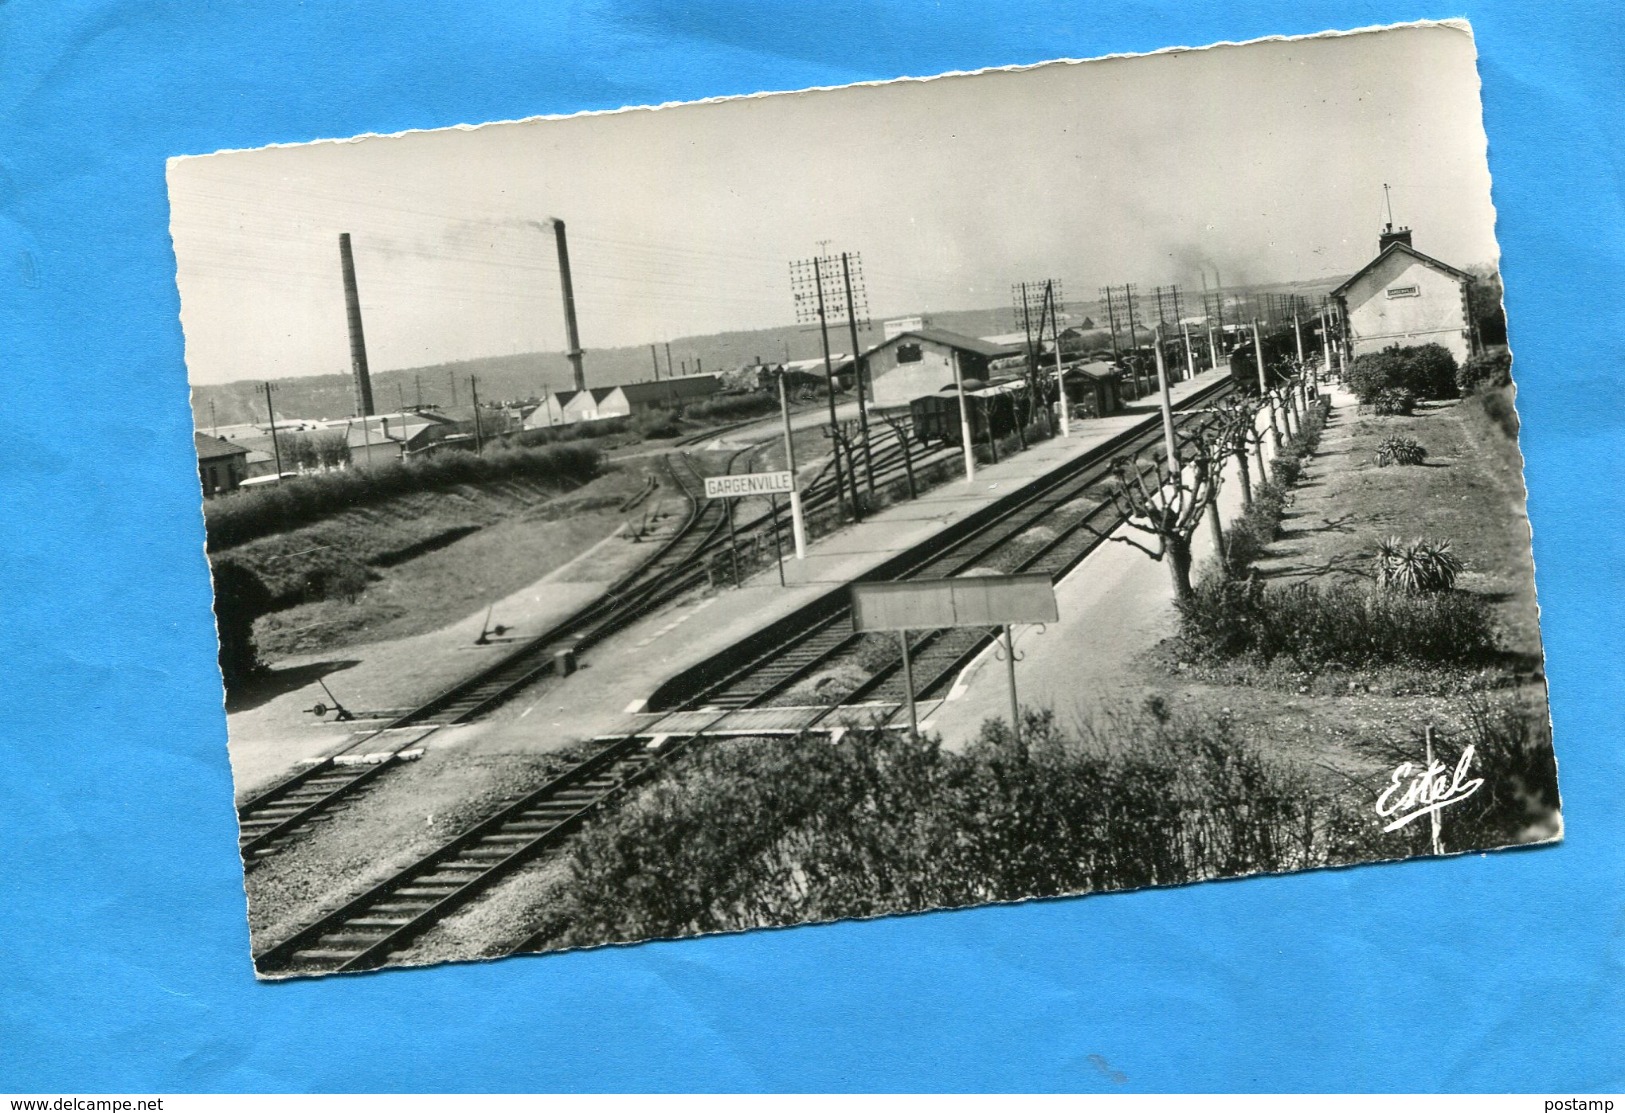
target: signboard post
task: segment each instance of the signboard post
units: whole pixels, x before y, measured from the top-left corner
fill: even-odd
[[[730,540],[730,548],[735,587],[741,584],[732,499],[768,495],[772,507],[771,526],[774,532],[775,548],[779,550],[777,497],[779,493],[794,492],[794,475],[789,471],[707,477],[703,480],[706,499],[724,499]],[[780,549],[778,560],[781,587],[784,582],[782,556]]]
[[[855,631],[897,630],[900,634],[911,731],[917,733],[917,712],[907,637],[908,630],[941,629],[962,626],[1001,627],[1008,667],[1013,737],[1020,738],[1019,706],[1016,695],[1012,625],[1017,623],[1044,624],[1058,621],[1058,608],[1049,575],[1042,573],[852,584],[851,607]]]
[[[779,385],[787,468],[792,480],[789,497],[792,520],[792,531],[796,560],[804,560],[806,555],[806,536],[801,497],[794,480],[797,471],[785,374],[781,373],[779,377]]]

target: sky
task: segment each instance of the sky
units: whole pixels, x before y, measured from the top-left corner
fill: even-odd
[[[826,251],[859,253],[872,318],[1009,304],[1012,283],[1056,277],[1071,300],[1093,300],[1104,283],[1178,284],[1199,303],[1202,284],[1309,280],[1353,272],[1374,254],[1389,184],[1395,223],[1413,227],[1416,248],[1461,268],[1498,259],[1474,46],[1464,27],[1425,26],[954,76],[172,159],[169,168],[171,219],[189,376],[193,384],[348,372],[350,362],[337,236],[351,233],[370,365],[374,371],[566,347],[550,217],[566,222],[582,344],[586,350],[795,323],[789,262]]]

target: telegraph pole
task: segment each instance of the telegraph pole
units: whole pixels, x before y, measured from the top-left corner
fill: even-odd
[[[1052,311],[1052,326],[1055,342],[1055,364],[1062,437],[1070,438],[1069,407],[1065,384],[1059,324],[1059,313]],[[1053,308],[1054,302],[1052,283],[1046,282],[1046,296]]]
[[[1030,373],[1036,371],[1036,356],[1030,324],[1030,307],[1026,282],[1020,282],[1016,293],[1025,339],[1025,352],[1027,359]]]
[[[650,344],[650,351],[653,365],[654,381],[657,382],[660,380],[660,368],[658,354],[655,344]]]
[[[974,446],[972,439],[972,429],[958,350],[954,348],[950,353],[958,399],[960,413],[961,433],[966,479],[968,483],[974,483],[975,473]]]
[[[483,433],[479,407],[479,402],[477,390],[477,377],[470,375],[470,387],[474,416],[476,447],[476,455],[481,455],[483,451]]]
[[[1121,358],[1118,341],[1118,331],[1115,310],[1113,303],[1112,288],[1109,286],[1104,288],[1102,292],[1105,298],[1108,314],[1112,348],[1114,362],[1118,362]]]
[[[826,310],[823,293],[821,257],[814,256],[812,267],[815,287],[817,316],[819,321],[823,360],[825,365],[831,440],[837,497],[837,509],[840,514],[845,481],[841,456],[841,445],[835,398],[835,385],[828,336]],[[857,521],[856,493],[854,484],[853,517]]]
[[[272,392],[275,388],[268,380],[264,385],[268,412],[270,435],[272,440],[274,457],[278,484],[282,477],[282,465],[276,428]]]
[[[1258,318],[1254,318],[1252,324],[1257,372],[1261,398],[1262,402],[1268,407],[1272,446],[1275,451],[1279,452],[1281,448],[1281,436],[1275,413],[1274,403],[1269,394]]]
[[[1171,411],[1171,395],[1164,361],[1162,327],[1159,323],[1154,332],[1155,359],[1160,388],[1160,402],[1165,438],[1165,445],[1168,456],[1170,476],[1178,477],[1180,466],[1175,433]]]
[[[1134,372],[1135,389],[1138,397],[1141,374],[1139,366],[1137,332],[1135,322],[1133,294],[1133,284],[1125,284],[1124,288],[1131,345],[1131,349],[1135,354],[1135,365]]]
[[[852,350],[853,371],[858,397],[860,432],[863,442],[867,487],[871,503],[875,498],[875,484],[868,424],[866,399],[859,345],[857,315],[848,252],[842,251],[841,261],[846,307]]]
[[[666,366],[668,378],[673,377],[672,357],[671,346],[669,342],[665,342],[666,362]]]

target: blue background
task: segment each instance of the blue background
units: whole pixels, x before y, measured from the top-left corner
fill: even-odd
[[[492,1090],[657,1088],[1618,1090],[1625,1087],[1620,711],[1622,538],[1620,366],[1625,33],[1615,4],[1251,2],[1198,7],[1160,0],[1082,6],[991,2],[478,3],[13,2],[0,7],[0,281],[0,407],[6,434],[0,476],[0,1090]],[[521,960],[278,986],[251,978],[169,236],[163,160],[173,154],[1165,47],[1465,13],[1476,27],[1517,372],[1568,838],[1560,848]]]

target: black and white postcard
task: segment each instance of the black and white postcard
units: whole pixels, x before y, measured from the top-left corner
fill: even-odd
[[[265,978],[345,972],[1139,888],[1553,842],[1562,832],[1475,47],[1467,25],[1448,22],[186,157],[169,163],[172,226],[255,968]]]

